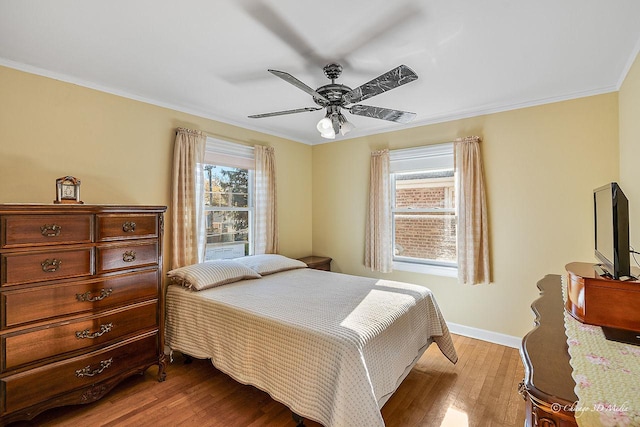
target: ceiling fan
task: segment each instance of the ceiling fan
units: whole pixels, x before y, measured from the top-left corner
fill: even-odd
[[[342,65],[334,63],[323,66],[324,75],[332,82],[314,90],[304,83],[286,72],[270,69],[269,72],[311,95],[314,102],[320,107],[309,107],[247,116],[251,118],[263,118],[326,109],[326,116],[318,122],[317,127],[322,137],[332,139],[339,133],[344,135],[355,127],[342,114],[343,109],[353,114],[368,117],[381,119],[401,123],[407,123],[415,118],[416,113],[358,104],[362,101],[418,79],[417,74],[405,65],[401,65],[354,89],[334,82],[342,73]]]

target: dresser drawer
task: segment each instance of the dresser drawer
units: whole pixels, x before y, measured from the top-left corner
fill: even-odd
[[[92,241],[93,216],[88,214],[70,215],[3,215],[0,224],[1,231],[0,238],[0,247],[4,249],[28,246],[68,244],[73,243],[88,243]]]
[[[110,214],[101,214],[97,216],[97,241],[107,241],[127,239],[154,238],[158,236],[158,216],[155,214],[120,214],[116,215]]]
[[[145,266],[158,265],[158,245],[157,241],[148,241],[144,243],[137,243],[101,246],[97,248],[97,273],[99,274],[107,272],[140,267]]]
[[[0,304],[4,307],[4,316],[0,320],[2,329],[40,320],[113,307],[134,301],[156,298],[158,291],[159,271],[155,269],[146,271],[125,274],[104,278],[77,282],[48,285],[25,289],[6,290],[1,296]]]
[[[4,254],[0,255],[1,269],[0,283],[2,286],[45,281],[91,275],[93,270],[92,259],[93,248],[82,248],[84,249],[39,251],[37,252]]]
[[[102,344],[121,338],[139,331],[152,329],[157,327],[157,299],[142,303],[139,303],[128,308],[109,312],[70,322],[62,322],[44,327],[25,330],[18,333],[12,333],[2,337],[1,343],[4,356],[2,371],[12,369],[51,357]]]
[[[158,363],[158,347],[157,334],[150,333],[118,343],[109,347],[81,356],[48,365],[42,367],[8,376],[0,380],[0,388],[4,388],[2,395],[4,402],[0,402],[1,413],[13,412],[53,398],[71,391],[83,388],[143,366]],[[86,402],[79,399],[78,404]]]

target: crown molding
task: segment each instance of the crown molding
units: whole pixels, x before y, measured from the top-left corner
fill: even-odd
[[[407,124],[398,129],[389,131],[374,128],[367,132],[358,133],[349,137],[342,137],[338,140],[315,141],[295,139],[276,131],[267,131],[263,128],[248,126],[244,123],[240,123],[230,118],[177,104],[168,103],[111,87],[76,78],[63,73],[59,73],[22,63],[0,58],[0,65],[28,73],[50,78],[133,100],[215,121],[264,134],[281,138],[311,146],[343,141],[375,135],[401,131],[405,129],[418,127],[475,117],[570,100],[618,91],[622,84],[640,49],[640,40],[638,40],[634,53],[628,60],[624,71],[616,85],[607,86],[590,90],[569,93],[553,97],[541,98],[529,101],[498,104],[491,104],[461,111],[453,111],[448,113],[430,116]]]

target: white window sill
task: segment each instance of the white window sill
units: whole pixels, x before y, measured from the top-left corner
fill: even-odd
[[[396,270],[413,272],[441,276],[458,278],[458,271],[457,267],[453,267],[433,265],[425,264],[394,261],[393,264],[393,269]]]

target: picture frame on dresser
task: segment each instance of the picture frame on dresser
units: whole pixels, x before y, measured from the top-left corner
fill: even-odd
[[[71,176],[67,176],[56,179],[56,198],[53,203],[60,204],[84,204],[80,199],[80,189],[81,181],[75,177]]]
[[[90,403],[101,398],[125,378],[145,371],[153,365],[158,365],[158,381],[164,381],[166,363],[163,340],[162,245],[165,206],[134,206],[62,204],[44,205],[5,204],[0,207],[0,425],[21,420],[29,420],[45,410],[59,406]]]

